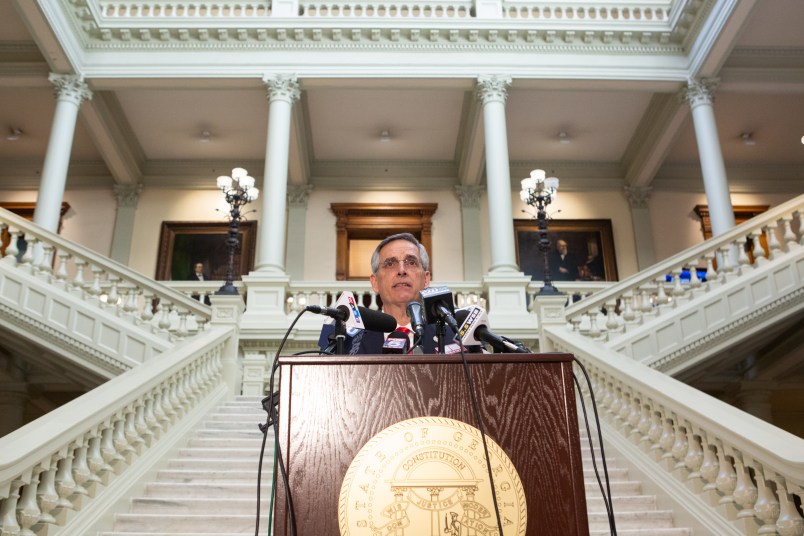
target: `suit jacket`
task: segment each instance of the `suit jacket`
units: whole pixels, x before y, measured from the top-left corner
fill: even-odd
[[[344,351],[346,355],[375,354],[382,354],[383,346],[385,339],[385,334],[381,332],[366,330],[355,330],[351,336],[348,331],[344,343]],[[435,325],[426,325],[424,331],[422,342],[423,350],[425,354],[432,354],[436,353],[437,342],[435,341],[436,335],[436,329]],[[334,324],[325,324],[322,328],[319,340],[319,346],[323,351],[329,344],[329,337],[334,331]],[[454,333],[447,325],[444,340],[445,346],[453,342]]]

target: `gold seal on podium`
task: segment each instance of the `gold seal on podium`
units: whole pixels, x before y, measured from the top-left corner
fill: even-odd
[[[499,536],[499,532],[480,430],[460,421],[437,417],[421,417],[400,422],[385,429],[372,438],[359,452],[350,465],[342,484],[339,499],[339,523],[341,536]],[[526,533],[527,509],[522,483],[511,461],[497,443],[486,436],[499,512],[504,536],[522,536]]]

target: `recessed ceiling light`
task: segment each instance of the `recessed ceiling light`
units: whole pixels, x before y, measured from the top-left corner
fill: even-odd
[[[16,127],[11,127],[9,133],[6,138],[9,141],[15,141],[19,140],[22,135],[22,130]]]
[[[383,142],[390,142],[391,138],[389,130],[382,130],[380,134],[380,141]]]
[[[756,144],[756,140],[754,138],[753,132],[744,132],[740,134],[740,139],[742,140],[743,144],[748,146],[752,146]]]
[[[566,144],[570,143],[571,139],[568,133],[564,131],[562,131],[558,133],[558,135],[559,143]]]
[[[199,142],[204,143],[206,143],[210,141],[211,137],[211,132],[207,130],[203,130],[199,138]]]

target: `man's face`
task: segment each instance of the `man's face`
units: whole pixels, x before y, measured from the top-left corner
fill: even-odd
[[[568,250],[566,241],[560,240],[557,243],[557,249],[559,253],[559,254],[564,255],[566,254]]]
[[[203,272],[203,264],[201,263],[196,263],[195,266],[195,273],[199,274]]]
[[[404,240],[395,240],[385,245],[379,252],[380,265],[377,273],[370,276],[372,289],[379,294],[384,304],[406,306],[410,301],[419,300],[419,292],[430,284],[430,271],[424,271],[418,248],[411,242]],[[405,259],[416,260],[415,266],[400,261]]]

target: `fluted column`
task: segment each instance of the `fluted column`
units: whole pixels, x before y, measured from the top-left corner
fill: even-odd
[[[516,260],[512,210],[510,176],[505,109],[508,88],[511,84],[511,77],[479,77],[477,87],[477,95],[483,106],[489,216],[491,261],[490,272],[519,272]]]
[[[287,272],[293,280],[304,280],[306,217],[309,197],[313,187],[309,185],[291,185],[288,189],[287,199],[288,207],[288,234],[287,257]]]
[[[714,92],[718,81],[710,79],[697,80],[690,80],[682,97],[691,107],[693,121],[701,164],[702,173],[707,200],[709,207],[713,236],[717,236],[735,226],[735,220],[728,185],[724,162],[718,136],[713,106]]]
[[[291,117],[291,109],[293,104],[301,95],[296,77],[278,77],[264,79],[269,103],[269,119],[262,201],[261,219],[258,236],[256,272],[284,273],[285,265],[286,225],[286,203]]]
[[[62,75],[51,73],[48,80],[56,87],[57,103],[42,173],[37,202],[34,214],[34,222],[53,232],[58,232],[61,206],[64,194],[75,127],[80,104],[84,101],[92,98],[92,93],[84,82],[83,77],[76,75]]]
[[[479,238],[481,234],[480,223],[480,202],[484,189],[478,186],[456,186],[455,191],[461,203],[463,251],[463,265],[464,281],[479,281],[482,276],[481,258],[482,258]]]
[[[648,208],[648,201],[651,190],[649,187],[626,187],[624,192],[630,206],[637,255],[638,267],[641,270],[653,265],[656,261],[656,253],[655,253],[650,215]]]
[[[123,264],[128,264],[132,242],[132,236],[134,228],[135,217],[139,196],[142,190],[142,185],[114,185],[114,192],[117,203],[117,209],[113,234],[111,249],[111,258]]]

